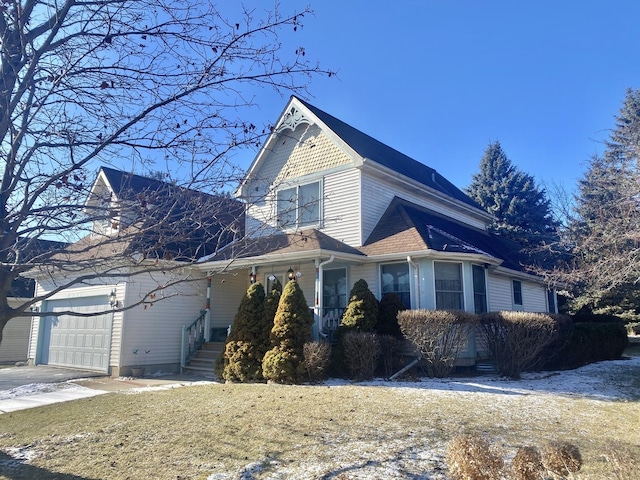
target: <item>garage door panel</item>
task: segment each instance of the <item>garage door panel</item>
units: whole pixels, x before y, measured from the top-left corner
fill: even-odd
[[[112,316],[109,305],[102,303],[106,301],[106,297],[89,297],[64,300],[50,301],[48,308],[52,311],[62,311],[71,310],[80,313],[108,312],[96,316],[88,317],[69,315],[62,315],[58,317],[47,317],[46,322],[44,352],[42,356],[43,363],[62,366],[77,367],[102,371],[107,371],[110,351],[111,329]]]

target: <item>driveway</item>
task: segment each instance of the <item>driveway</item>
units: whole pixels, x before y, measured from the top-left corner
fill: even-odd
[[[29,384],[35,384],[58,383],[76,379],[100,377],[105,377],[104,373],[54,367],[44,366],[28,366],[0,368],[0,391],[11,390]]]
[[[133,391],[146,391],[207,384],[212,383],[211,378],[207,378],[184,375],[165,375],[160,377],[146,378],[113,378],[98,372],[43,366],[29,367],[18,367],[0,368],[0,414],[20,410],[104,394],[126,390]]]

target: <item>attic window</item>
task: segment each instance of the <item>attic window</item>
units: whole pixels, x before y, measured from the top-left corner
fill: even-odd
[[[278,225],[282,228],[298,228],[318,224],[320,221],[320,182],[316,182],[307,184],[281,190],[277,192],[277,213]]]

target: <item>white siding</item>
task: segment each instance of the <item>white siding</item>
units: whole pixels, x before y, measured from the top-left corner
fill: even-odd
[[[377,264],[366,264],[362,265],[352,266],[348,274],[348,293],[351,289],[357,280],[364,279],[367,283],[369,288],[379,300],[381,297],[379,277],[379,268]]]
[[[169,287],[158,293],[158,298],[153,306],[139,306],[125,312],[123,328],[120,366],[145,365],[179,364],[180,360],[182,326],[191,324],[205,307],[206,289],[206,280],[203,276],[199,281],[181,283],[173,287]],[[127,304],[132,304],[140,300],[144,294],[162,284],[166,284],[167,279],[160,271],[152,274],[143,274],[134,276],[127,285]],[[138,355],[132,354],[137,349]],[[167,298],[162,300],[162,296]]]
[[[324,187],[323,198],[324,220],[323,232],[332,237],[352,246],[362,246],[362,241],[360,235],[360,171],[354,168],[349,170],[334,173],[326,176],[323,183]]]
[[[421,195],[393,183],[385,181],[379,177],[363,172],[361,181],[362,195],[362,234],[365,241],[379,220],[393,198],[395,196],[445,215],[474,227],[484,229],[486,224],[476,218],[461,211],[452,206],[444,204],[428,194]]]
[[[522,281],[523,306],[525,311],[534,312],[546,312],[547,310],[546,288],[544,286],[530,282]]]
[[[246,222],[247,233],[251,235],[263,235],[272,233],[275,226],[275,216],[274,197],[275,191],[284,185],[295,184],[300,177],[314,177],[318,179],[322,178],[322,173],[338,168],[347,166],[352,163],[351,159],[339,148],[315,125],[302,124],[293,132],[287,129],[283,131],[276,140],[271,151],[267,153],[259,169],[252,173],[252,177],[245,190],[250,197],[244,200],[248,203]]]
[[[233,272],[217,274],[211,277],[211,326],[215,328],[226,328],[233,323],[234,318],[241,300],[249,286],[249,274],[250,270],[238,270]]]
[[[0,345],[0,363],[10,363],[27,360],[29,340],[29,335],[32,321],[32,317],[17,317],[10,320],[4,327],[2,342]],[[20,302],[14,302],[9,299],[10,306],[16,307]]]
[[[513,309],[511,283],[511,279],[507,277],[489,274],[488,277],[488,311],[507,311]]]

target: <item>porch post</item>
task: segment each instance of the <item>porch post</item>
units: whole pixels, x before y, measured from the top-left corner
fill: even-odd
[[[205,342],[209,342],[211,338],[210,339],[211,333],[211,317],[210,313],[211,297],[211,282],[212,284],[211,276],[208,276],[207,279],[206,308],[204,327],[205,331],[204,332],[204,338]]]

